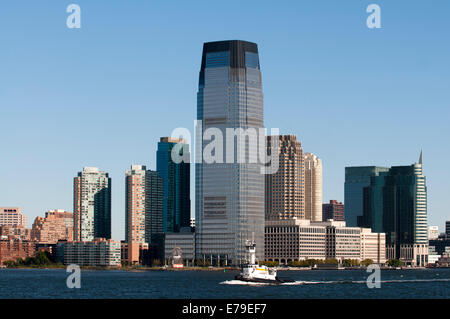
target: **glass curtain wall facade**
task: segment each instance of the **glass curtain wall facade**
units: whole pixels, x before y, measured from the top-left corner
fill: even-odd
[[[237,163],[236,157],[234,163],[225,163],[226,156],[225,139],[227,128],[258,129],[263,127],[263,101],[262,84],[257,45],[246,41],[235,40],[204,43],[202,61],[199,80],[197,118],[201,123],[201,135],[211,127],[220,130],[224,138],[223,163],[206,163],[202,157],[201,163],[196,164],[196,208],[197,258],[204,258],[215,264],[240,264],[246,262],[245,241],[253,239],[256,243],[257,258],[262,259],[264,255],[264,175],[260,172],[261,165],[256,163]],[[247,141],[238,147],[234,142],[234,156],[240,151],[255,156]],[[203,152],[207,144],[218,137],[212,136],[211,140],[197,141],[197,152]]]
[[[157,156],[157,173],[161,176],[163,183],[163,232],[179,232],[182,227],[189,227],[191,214],[190,193],[190,162],[175,163],[172,159],[171,154],[175,145],[180,144],[180,157],[187,149],[188,155],[184,154],[184,157],[190,158],[189,148],[184,139],[179,139],[167,137],[162,137],[158,143]]]
[[[345,205],[344,210],[345,220],[348,227],[357,227],[357,217],[363,215],[363,189],[370,185],[372,175],[373,176],[378,176],[382,172],[388,171],[390,169],[383,167],[368,166],[364,167],[345,167],[345,187],[344,203]]]
[[[378,176],[372,176],[370,185],[363,189],[363,216],[358,218],[358,226],[371,228],[375,232],[386,232],[386,244],[391,247],[390,257],[399,258],[416,265],[425,265],[427,261],[428,229],[427,224],[427,196],[426,179],[422,171],[422,162],[409,166],[398,166],[390,168],[388,172],[383,172]]]
[[[422,175],[422,164],[416,164],[409,166],[402,166],[392,167],[389,172],[383,173],[376,177],[372,177],[372,181],[370,186],[364,188],[364,214],[359,220],[360,227],[371,227],[374,232],[386,232],[387,244],[426,244],[428,240],[427,219],[427,200],[425,176]]]

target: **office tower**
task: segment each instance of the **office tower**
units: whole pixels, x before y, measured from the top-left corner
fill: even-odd
[[[162,179],[156,171],[147,170],[146,166],[138,165],[132,165],[130,170],[126,170],[126,203],[125,234],[125,241],[128,243],[151,243],[152,234],[159,234],[163,232],[163,212]]]
[[[322,209],[322,220],[325,221],[332,219],[335,221],[345,221],[344,214],[344,204],[335,200],[329,200],[331,201],[327,204],[323,204]]]
[[[242,143],[238,146],[234,145],[233,162],[227,161],[227,152],[223,152],[223,163],[209,163],[202,157],[201,163],[196,164],[196,206],[197,258],[207,258],[214,263],[229,263],[240,264],[246,261],[245,241],[255,239],[257,258],[262,259],[264,254],[264,176],[261,172],[261,164],[248,161],[239,163],[236,159],[236,153],[248,154],[248,158],[255,158],[256,152],[250,143]],[[262,84],[257,44],[245,41],[234,40],[204,43],[202,61],[199,79],[197,118],[202,137],[206,130],[216,128],[225,138],[227,130],[242,128],[247,131],[257,131],[263,127],[263,101]],[[195,153],[202,155],[209,142],[205,140]],[[230,142],[224,139],[223,144]]]
[[[21,213],[21,209],[18,207],[0,207],[0,226],[21,226],[26,227],[27,225],[27,220],[26,216]]]
[[[304,171],[304,160],[301,142],[297,140],[296,135],[282,135],[278,136],[267,136],[267,146],[268,152],[271,148],[273,143],[273,139],[278,139],[279,170],[275,173],[265,175],[265,218],[268,220],[275,220],[295,218],[301,219],[305,219],[305,194]]]
[[[345,219],[346,223],[349,227],[353,227],[357,226],[357,216],[361,216],[363,213],[363,188],[370,185],[371,176],[378,176],[382,172],[387,172],[389,168],[370,166],[364,167],[345,167],[345,192],[344,197],[345,211]]]
[[[446,228],[445,226],[446,231],[445,233],[447,234],[445,235],[450,237],[450,221],[446,221]]]
[[[189,227],[190,221],[190,162],[175,163],[172,159],[172,150],[179,143],[180,150],[179,154],[186,158],[190,158],[189,150],[189,146],[184,139],[180,139],[167,137],[162,137],[158,143],[157,156],[157,173],[161,176],[163,184],[163,232],[178,232],[183,227]],[[183,154],[183,152],[188,152],[188,154]]]
[[[305,188],[305,218],[314,221],[322,221],[322,196],[323,192],[322,175],[322,161],[315,155],[311,153],[305,153],[304,156],[305,176],[304,180]]]
[[[84,167],[82,172],[79,172],[77,177],[74,178],[74,241],[91,241],[95,238],[102,238],[111,239],[111,178],[104,172],[95,167]]]
[[[73,213],[62,210],[51,210],[46,212],[45,218],[37,216],[32,226],[31,235],[31,239],[40,243],[52,244],[56,244],[60,240],[73,241]]]
[[[371,228],[375,232],[386,232],[387,255],[391,258],[399,258],[412,265],[424,266],[427,262],[428,248],[427,207],[427,195],[426,180],[422,170],[422,155],[418,163],[408,166],[398,166],[392,167],[386,172],[382,172],[377,176],[371,177],[370,185],[363,189],[363,216],[358,217],[358,226]]]

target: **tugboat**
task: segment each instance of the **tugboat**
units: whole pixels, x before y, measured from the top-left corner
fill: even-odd
[[[255,255],[256,249],[256,245],[254,242],[247,241],[246,246],[250,259],[249,263],[242,265],[242,270],[240,274],[234,277],[237,280],[248,282],[263,283],[278,284],[290,282],[294,281],[290,279],[282,279],[277,276],[277,272],[275,268],[270,268],[264,265],[260,265],[256,264],[256,259]]]

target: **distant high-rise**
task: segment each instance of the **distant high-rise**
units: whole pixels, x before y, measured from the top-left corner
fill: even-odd
[[[314,221],[322,221],[322,196],[323,192],[322,175],[322,161],[315,155],[311,153],[304,154],[305,178],[305,218]]]
[[[450,237],[450,221],[446,221],[446,228],[445,226],[446,231],[446,235]]]
[[[84,167],[83,171],[78,173],[78,176],[74,178],[74,241],[91,241],[95,238],[102,238],[111,239],[111,178],[104,172],[95,167]]]
[[[422,171],[422,162],[420,158],[419,163],[408,166],[398,166],[390,168],[387,172],[382,172],[377,176],[372,176],[370,184],[363,191],[363,216],[358,217],[358,226],[371,228],[375,232],[386,232],[386,243],[388,247],[387,253],[389,258],[399,258],[411,264],[423,266],[427,264],[428,246],[427,207],[427,196],[426,179]]]
[[[374,176],[378,176],[382,172],[387,172],[389,168],[370,166],[364,167],[345,167],[345,192],[344,196],[345,212],[345,218],[346,224],[350,227],[357,227],[357,216],[361,216],[363,213],[363,189],[370,185],[371,177]]]
[[[200,163],[196,164],[196,232],[197,258],[206,258],[216,264],[220,262],[239,264],[246,261],[245,241],[255,239],[257,258],[262,259],[264,254],[264,177],[261,173],[261,163],[228,163],[215,163],[205,162],[203,157]],[[226,136],[226,129],[253,129],[257,131],[264,126],[263,119],[263,101],[262,84],[257,44],[245,41],[234,40],[204,43],[197,99],[197,120],[201,121],[201,135],[209,128],[220,130],[222,136]],[[256,151],[246,143],[237,149],[253,158]],[[202,154],[207,143],[203,143],[197,154]],[[227,154],[224,150],[223,159],[227,158]]]
[[[163,185],[163,232],[178,232],[183,227],[189,227],[191,214],[190,211],[190,162],[175,163],[172,159],[172,150],[178,144],[180,144],[180,156],[190,159],[189,148],[184,139],[180,139],[167,137],[162,137],[158,143],[157,158],[157,173],[161,176]],[[187,151],[189,154],[182,154]]]
[[[278,139],[279,170],[273,174],[269,174],[265,176],[265,216],[267,220],[275,220],[295,218],[302,219],[306,218],[305,211],[305,182],[304,157],[301,142],[297,140],[296,135],[282,135],[278,136],[267,136],[267,149],[270,150],[274,139]]]
[[[428,240],[434,240],[438,239],[439,235],[439,230],[438,226],[428,226]]]
[[[344,204],[335,200],[330,200],[330,202],[328,203],[323,204],[322,213],[322,220],[325,221],[332,219],[335,221],[345,221],[344,214]]]
[[[26,227],[27,225],[27,220],[26,216],[22,214],[21,209],[18,207],[0,207],[0,226],[14,226],[12,227],[21,226]]]
[[[126,171],[126,204],[125,233],[125,240],[128,244],[135,243],[141,244],[146,243],[151,243],[151,238],[153,234],[159,234],[163,232],[163,218],[162,179],[157,172],[146,169],[146,166],[138,165],[132,165],[130,170]]]

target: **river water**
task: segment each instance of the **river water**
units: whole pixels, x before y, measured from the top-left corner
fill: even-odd
[[[321,270],[299,271],[279,271],[279,276],[294,279],[294,283],[278,285],[246,284],[233,279],[238,271],[151,271],[81,270],[81,289],[68,289],[66,283],[68,273],[63,269],[0,269],[0,298],[190,298],[228,298],[232,299],[259,298],[386,298],[450,298],[450,269],[382,270],[380,274],[381,281],[380,288],[369,289],[365,282],[370,274],[362,270]]]

